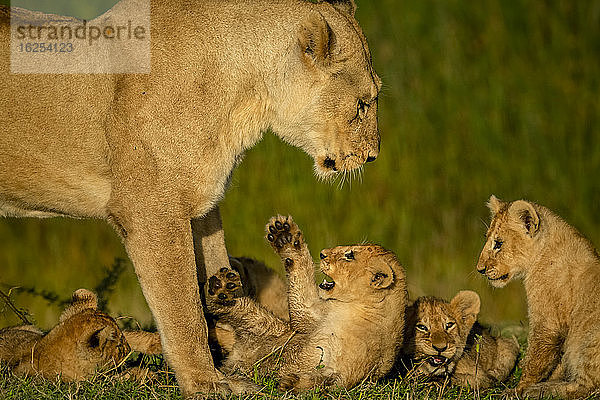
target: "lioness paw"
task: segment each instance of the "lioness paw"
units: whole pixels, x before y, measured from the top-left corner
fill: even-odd
[[[223,267],[214,275],[210,277],[208,281],[207,298],[207,302],[211,302],[223,306],[230,306],[234,304],[236,298],[241,296],[242,292],[242,285],[240,275],[234,269]]]
[[[266,237],[273,248],[284,260],[285,268],[290,268],[294,262],[294,254],[300,251],[305,244],[302,232],[294,222],[291,216],[286,217],[280,216],[272,217],[266,227],[267,235]]]

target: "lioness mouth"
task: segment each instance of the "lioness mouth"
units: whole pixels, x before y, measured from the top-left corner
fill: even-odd
[[[331,279],[331,278],[328,277],[323,279],[323,282],[320,284],[319,285],[320,288],[326,291],[332,290],[335,285],[335,283],[332,279],[330,283],[327,279],[328,278]]]
[[[430,365],[436,367],[443,365],[447,360],[447,358],[443,356],[432,356],[427,360]]]

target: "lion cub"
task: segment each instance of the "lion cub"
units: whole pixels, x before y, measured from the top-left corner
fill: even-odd
[[[403,351],[418,373],[433,378],[449,378],[453,384],[473,387],[486,388],[507,378],[514,367],[519,353],[519,346],[516,340],[492,336],[490,332],[479,324],[476,320],[480,310],[480,299],[476,292],[470,291],[460,291],[450,302],[434,297],[419,297],[406,311],[405,345]]]
[[[504,287],[512,278],[523,278],[528,303],[529,325],[528,347],[524,360],[523,371],[516,393],[534,397],[549,395],[570,398],[583,397],[600,388],[600,330],[600,258],[592,244],[575,229],[545,207],[523,200],[504,202],[491,195],[488,205],[492,213],[492,219],[485,244],[478,261],[477,270],[486,276],[494,287]]]
[[[304,390],[321,384],[352,387],[368,376],[381,377],[389,371],[402,344],[404,321],[404,310],[407,304],[407,294],[404,271],[393,253],[375,245],[340,246],[320,252],[322,272],[329,277],[317,288],[314,281],[314,265],[301,231],[291,218],[278,216],[271,219],[267,227],[267,238],[282,260],[289,280],[288,294],[289,322],[281,319],[247,296],[238,297],[241,290],[239,274],[228,268],[222,268],[220,272],[209,279],[206,291],[208,309],[224,322],[232,326],[236,336],[235,344],[224,364],[225,370],[250,369],[258,360],[263,367],[274,367],[278,361],[268,357],[271,353],[282,356],[282,364],[279,370],[279,387],[284,390]]]
[[[117,365],[130,353],[130,347],[113,318],[97,310],[97,299],[95,294],[85,289],[80,289],[73,293],[71,305],[60,315],[59,324],[45,335],[33,326],[22,326],[0,329],[0,360],[6,362],[16,375],[39,375],[45,378],[54,378],[59,374],[64,381],[78,381],[90,376],[98,369]]]

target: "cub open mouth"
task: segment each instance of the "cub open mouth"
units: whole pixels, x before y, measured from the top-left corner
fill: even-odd
[[[327,291],[332,290],[335,285],[335,283],[330,277],[326,276],[321,284],[319,284],[319,287],[324,290]],[[329,279],[330,281],[327,280]]]
[[[430,356],[427,361],[431,366],[438,367],[444,364],[447,360],[447,358],[443,356],[439,355],[440,356]]]

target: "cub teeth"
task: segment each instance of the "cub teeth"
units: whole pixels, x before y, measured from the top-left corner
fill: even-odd
[[[324,278],[322,283],[318,286],[322,289],[327,291],[332,289],[335,285],[335,282],[329,282]]]

